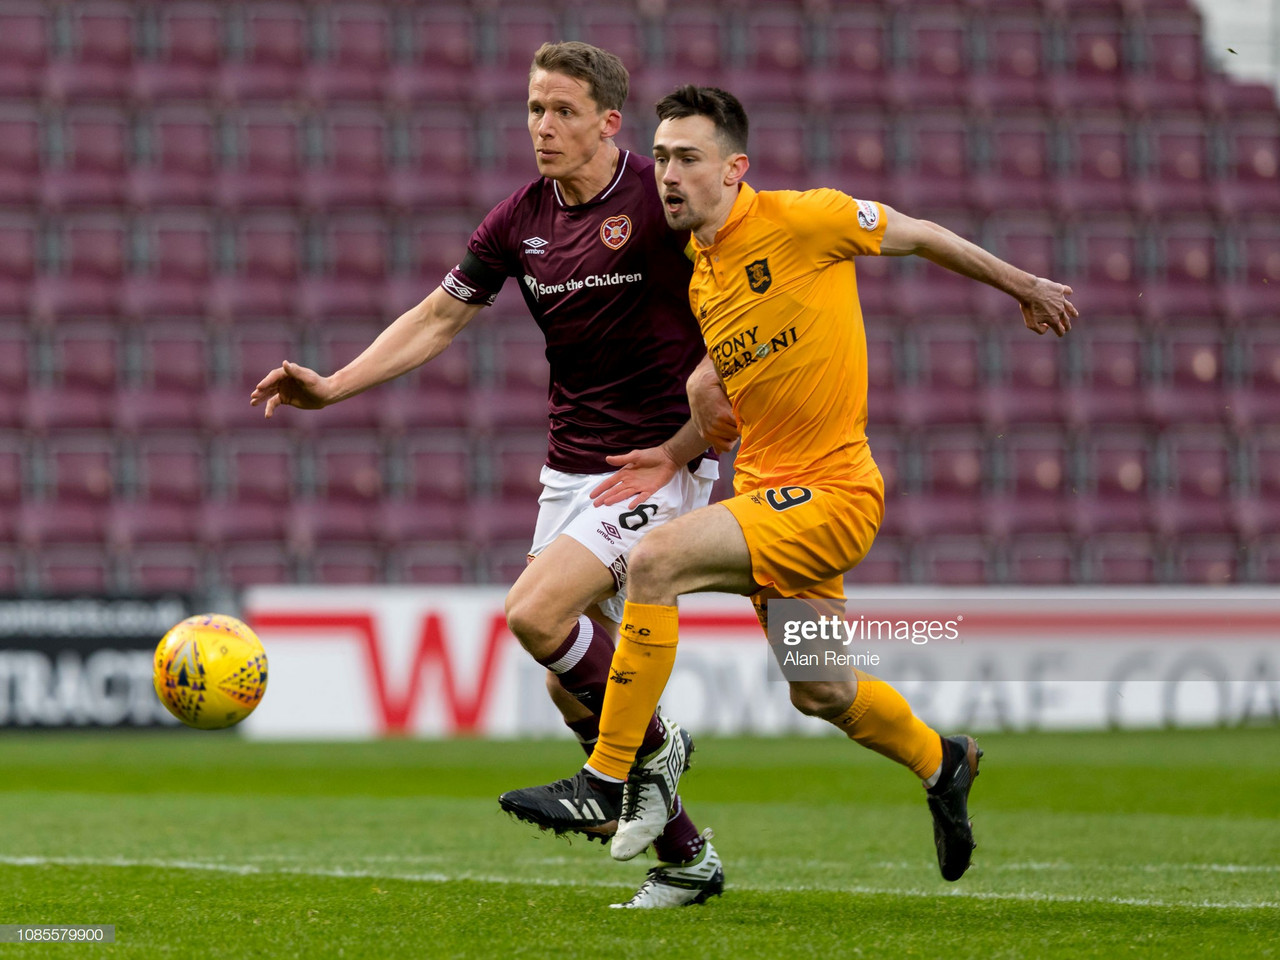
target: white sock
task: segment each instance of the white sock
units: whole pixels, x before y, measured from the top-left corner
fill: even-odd
[[[589,764],[584,764],[584,769],[591,775],[600,780],[611,783],[620,784],[624,783],[625,781],[600,772],[595,769]]]

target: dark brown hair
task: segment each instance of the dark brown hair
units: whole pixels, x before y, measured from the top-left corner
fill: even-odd
[[[554,43],[544,43],[535,53],[529,75],[539,69],[564,75],[584,82],[592,98],[601,110],[621,110],[629,91],[629,74],[622,62],[616,55],[597,47],[578,41],[565,41]]]
[[[679,119],[692,116],[703,116],[712,120],[722,145],[728,148],[726,153],[746,153],[749,125],[745,110],[735,96],[719,88],[683,85],[658,102],[656,109],[659,120]]]

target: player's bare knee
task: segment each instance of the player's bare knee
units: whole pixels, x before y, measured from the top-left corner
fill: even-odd
[[[627,559],[628,594],[631,599],[644,603],[659,602],[669,592],[678,557],[670,551],[668,544],[671,539],[663,527],[649,532],[633,549]]]
[[[536,657],[547,656],[564,640],[564,631],[557,632],[558,624],[552,622],[555,618],[547,616],[538,602],[536,595],[522,594],[517,596],[513,590],[507,597],[505,609],[508,627],[527,652]]]

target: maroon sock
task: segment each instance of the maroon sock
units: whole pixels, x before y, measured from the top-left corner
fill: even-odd
[[[652,842],[655,853],[662,862],[671,863],[686,863],[696,858],[703,848],[706,842],[685,810],[678,795],[675,800],[676,812],[668,821],[662,834]]]
[[[556,674],[562,687],[598,717],[601,711],[614,649],[614,644],[607,631],[585,616],[581,616],[561,645],[548,657],[538,658],[538,662]],[[667,736],[656,712],[651,719],[638,755],[644,756],[659,748]]]
[[[566,720],[566,725],[575,735],[584,751],[589,758],[593,752],[595,744],[599,736],[599,718],[595,715],[591,715],[583,719],[570,722]]]

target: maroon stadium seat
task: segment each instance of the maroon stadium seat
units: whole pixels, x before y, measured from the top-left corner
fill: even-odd
[[[1056,223],[1046,215],[1029,213],[1003,216],[998,214],[985,221],[984,245],[1002,259],[1037,276],[1050,277],[1069,284],[1071,278],[1064,263],[1063,248]],[[1001,290],[978,284],[974,290],[974,298],[984,320],[1003,335],[1012,325],[1018,325],[1020,314],[1016,302]]]
[[[295,97],[301,92],[304,68],[308,55],[306,8],[302,4],[279,2],[245,4],[237,14],[242,18],[238,26],[243,35],[243,47],[234,51],[235,55],[225,60],[219,81],[220,96],[228,100],[285,100]]]
[[[216,92],[223,47],[223,4],[185,0],[181,3],[159,4],[155,10],[156,46],[153,56],[135,62],[132,80],[132,96],[144,103],[165,100],[205,101],[213,99]]]
[[[1227,346],[1218,327],[1211,325],[1170,328],[1155,340],[1157,368],[1162,372],[1159,379],[1146,390],[1147,415],[1154,422],[1164,427],[1184,423],[1212,423],[1227,422],[1232,416],[1224,387]]]
[[[201,526],[201,510],[198,504],[145,502],[134,500],[118,500],[111,504],[107,513],[107,539],[118,550],[127,550],[138,544],[192,543],[198,539]]]
[[[390,237],[385,220],[374,215],[345,215],[318,224],[312,237],[323,244],[322,272],[307,278],[300,289],[302,309],[307,317],[321,319],[342,318],[346,319],[367,318],[385,321],[385,287],[390,255]]]
[[[972,586],[993,583],[996,579],[991,549],[979,537],[937,537],[920,542],[916,548],[916,576],[920,582],[941,586]]]
[[[36,585],[41,594],[57,596],[84,594],[100,596],[114,587],[110,556],[102,546],[92,543],[69,543],[41,550],[35,554]]]
[[[374,542],[357,542],[321,544],[308,559],[310,581],[318,584],[341,585],[367,585],[386,583],[387,556],[380,545]]]
[[[975,431],[951,428],[943,432],[931,432],[922,437],[920,449],[920,491],[898,499],[894,507],[902,513],[902,528],[914,538],[944,534],[976,534],[982,529],[984,488],[990,482],[991,474],[982,437]]]
[[[1046,29],[1039,16],[1012,11],[991,14],[982,21],[980,28],[985,44],[986,52],[982,68],[970,77],[969,97],[971,107],[995,115],[1007,109],[1044,109],[1046,104],[1045,83],[1048,59]]]
[[[664,96],[674,84],[673,80],[654,63],[647,36],[647,24],[641,12],[627,5],[601,6],[583,8],[578,15],[581,39],[588,43],[608,50],[618,56],[627,67],[629,74],[629,108],[634,111],[636,104],[649,104]]]
[[[206,589],[205,557],[196,544],[176,543],[155,543],[140,545],[124,554],[124,563],[127,573],[127,585],[130,590],[143,595],[169,593],[197,594]]]
[[[877,535],[869,552],[857,566],[844,576],[847,589],[855,590],[861,587],[908,583],[911,579],[909,547],[898,537]]]
[[[1224,305],[1228,318],[1236,323],[1264,325],[1275,318],[1275,307],[1280,276],[1280,230],[1273,219],[1265,217],[1236,226],[1235,230],[1240,259],[1237,276],[1223,288]]]
[[[1232,424],[1240,431],[1263,427],[1280,422],[1280,339],[1275,330],[1249,330],[1241,338],[1239,353],[1243,360],[1238,382],[1229,389],[1228,400]]]
[[[826,127],[830,154],[829,168],[820,173],[823,183],[860,199],[890,201],[886,191],[890,171],[895,170],[898,162],[894,149],[893,127],[884,116],[868,108],[835,116]]]
[[[45,88],[51,97],[64,101],[105,100],[124,100],[128,94],[136,39],[134,5],[126,2],[95,2],[90,0],[69,6],[67,13],[70,45],[66,55],[48,63]]]
[[[474,559],[468,546],[464,543],[429,543],[425,544],[408,544],[389,553],[389,569],[394,582],[420,584],[458,584],[474,582]]]
[[[1132,219],[1122,216],[1083,219],[1070,227],[1068,235],[1073,251],[1074,262],[1079,266],[1078,283],[1072,285],[1077,291],[1077,307],[1096,316],[1138,317],[1144,312],[1140,295],[1152,284],[1144,284],[1140,276],[1140,236],[1138,226]]]
[[[1077,547],[1068,537],[1035,534],[1026,536],[1014,536],[1006,548],[1007,573],[1005,579],[1010,584],[1033,586],[1062,586],[1074,584],[1079,580]]]
[[[1174,565],[1173,576],[1178,583],[1218,586],[1240,582],[1245,576],[1246,553],[1244,547],[1232,537],[1196,537],[1179,541],[1174,551],[1173,560]]]
[[[984,420],[990,430],[1001,430],[1013,424],[1063,424],[1069,420],[1068,400],[1065,392],[1066,380],[1067,352],[1063,343],[1050,334],[1038,337],[1011,324],[995,333],[1000,360],[999,377],[986,383],[982,398]]]
[[[978,421],[980,412],[980,396],[978,390],[982,373],[982,351],[978,333],[973,327],[942,323],[935,325],[925,323],[913,329],[913,339],[917,371],[914,381],[900,387],[897,393],[900,421],[908,426],[938,423],[969,423]]]
[[[1041,212],[1050,204],[1052,196],[1051,182],[1052,168],[1051,147],[1053,132],[1047,123],[1037,117],[995,117],[986,129],[990,156],[989,169],[974,177],[971,188],[976,196],[978,206],[989,213],[1023,210]]]
[[[388,172],[388,197],[393,206],[410,211],[427,212],[443,207],[466,208],[470,206],[476,152],[474,148],[471,111],[459,106],[439,105],[417,110],[408,117],[406,128],[408,152]]]
[[[383,206],[387,200],[385,163],[388,135],[385,117],[378,111],[348,108],[329,110],[317,126],[321,135],[322,153],[318,163],[307,167],[303,175],[302,196],[307,207],[322,211],[347,207],[376,208]]]
[[[1083,562],[1086,582],[1113,585],[1153,584],[1162,580],[1163,555],[1154,539],[1146,535],[1123,534],[1093,537],[1085,544]]]
[[[124,293],[126,311],[133,316],[145,318],[167,316],[203,316],[207,313],[209,288],[213,269],[215,239],[212,220],[207,214],[193,213],[155,214],[139,222],[137,239],[142,253],[142,268],[127,278]]]
[[[1122,105],[1125,91],[1124,82],[1128,66],[1125,60],[1124,22],[1121,13],[1117,10],[1109,15],[1072,15],[1066,18],[1063,27],[1065,50],[1064,68],[1048,77],[1047,92],[1051,103],[1056,110],[1117,108]]]
[[[845,114],[844,108],[853,105],[865,108],[871,105],[886,106],[888,102],[888,86],[887,81],[890,44],[890,28],[884,14],[872,5],[859,4],[854,7],[834,11],[829,19],[823,23],[818,38],[824,45],[825,55],[808,70],[808,97],[816,105]]]
[[[1137,199],[1141,210],[1148,215],[1162,219],[1171,216],[1206,212],[1210,208],[1211,194],[1209,179],[1209,136],[1200,117],[1154,119],[1147,124],[1151,164],[1145,175],[1136,182]]]
[[[226,587],[241,588],[263,584],[291,583],[295,581],[293,562],[284,546],[273,539],[259,542],[232,544],[221,549],[215,556],[219,579]]]
[[[895,425],[899,416],[897,393],[899,383],[904,379],[900,366],[901,347],[897,340],[896,333],[883,324],[869,324],[866,331],[868,391],[868,405],[871,424]]]
[[[774,4],[751,7],[745,12],[740,28],[745,38],[745,58],[742,64],[728,71],[725,86],[747,104],[754,128],[756,112],[753,106],[760,103],[787,104],[799,109],[806,97],[806,66],[812,59],[808,24],[802,11]],[[762,139],[756,138],[754,144],[758,150]]]
[[[102,105],[93,107],[78,107],[67,110],[60,118],[59,131],[64,146],[43,173],[41,188],[42,203],[49,208],[63,209],[121,205],[125,199],[129,133],[128,121],[123,111],[114,106]]]
[[[477,429],[488,431],[523,427],[534,428],[546,426],[549,370],[545,341],[538,330],[530,324],[532,329],[524,332],[504,331],[497,336],[493,345],[496,382],[492,388],[473,390],[471,394],[471,406],[468,412],[470,425]]]
[[[904,47],[902,62],[895,65],[888,77],[892,100],[902,107],[910,109],[935,109],[945,106],[958,106],[964,102],[968,89],[967,84],[970,67],[966,40],[969,33],[963,11],[932,6],[903,5],[900,10],[898,34]]]
[[[15,596],[25,592],[27,588],[26,577],[26,568],[21,551],[5,547],[0,547],[0,591],[11,596]],[[4,508],[0,508],[1,515]]]
[[[233,161],[219,172],[216,187],[218,202],[225,207],[247,210],[264,206],[295,206],[300,202],[302,133],[301,122],[296,112],[288,108],[259,107],[238,111],[230,116],[228,125],[233,137]]]
[[[537,2],[514,5],[499,5],[494,12],[492,24],[494,48],[491,61],[481,65],[472,76],[472,97],[481,101],[502,103],[521,102],[527,97],[529,73],[533,53],[545,42],[562,39],[559,17],[553,8]]]
[[[0,321],[0,429],[9,429],[21,426],[25,394],[28,385],[31,362],[35,348],[24,325],[13,321]]]
[[[1248,437],[1245,443],[1246,455],[1244,462],[1247,468],[1244,490],[1232,503],[1234,525],[1244,537],[1252,539],[1273,537],[1280,532],[1280,435],[1268,423],[1267,428]]]
[[[244,215],[236,219],[233,228],[234,257],[229,269],[214,278],[210,294],[210,313],[225,320],[256,320],[264,316],[282,318],[292,317],[298,311],[297,290],[302,261],[302,234],[298,218],[292,214]]]
[[[1168,483],[1152,500],[1156,528],[1165,536],[1180,537],[1190,534],[1224,534],[1230,532],[1233,524],[1228,506],[1231,493],[1240,487],[1234,466],[1234,452],[1226,436],[1218,432],[1198,430],[1178,430],[1165,433],[1161,438],[1162,454],[1168,470]]]
[[[210,352],[205,332],[199,324],[188,322],[151,322],[144,325],[139,335],[138,353],[141,362],[139,381],[119,393],[116,398],[116,424],[120,429],[145,433],[157,429],[199,429],[204,419],[203,409],[204,393],[209,378]]]
[[[0,204],[7,206],[29,206],[38,203],[40,190],[41,144],[41,117],[35,108],[6,104],[0,108]]]
[[[394,101],[413,106],[443,105],[467,99],[471,95],[473,72],[477,66],[477,40],[475,19],[468,3],[456,1],[416,6],[412,9],[411,52],[407,59],[391,63],[387,86]]]
[[[1217,321],[1226,310],[1219,284],[1221,273],[1219,262],[1222,257],[1220,231],[1212,219],[1195,217],[1177,220],[1167,220],[1152,232],[1157,274],[1161,282],[1143,284],[1152,292],[1144,294],[1141,303],[1142,313],[1155,322],[1189,319]]]
[[[138,495],[144,502],[191,504],[200,503],[211,487],[209,455],[206,445],[200,436],[185,432],[154,432],[141,435],[138,439],[136,452]]]
[[[892,186],[897,208],[912,215],[921,216],[930,211],[964,209],[971,203],[973,166],[971,161],[970,128],[962,114],[923,111],[902,114],[898,121],[899,134],[907,152],[896,167]]]
[[[0,216],[0,315],[23,317],[30,313],[32,298],[32,283],[36,270],[38,243],[37,223],[35,219],[21,215],[5,214]]]
[[[117,384],[121,359],[120,335],[117,327],[109,323],[72,321],[54,328],[50,334],[52,353],[52,371],[56,382],[71,387],[83,387],[109,393]]]
[[[812,149],[808,126],[804,115],[785,108],[754,109],[751,114],[752,160],[750,182],[757,190],[780,189],[803,189],[828,185],[811,172],[809,166]]]
[[[388,10],[378,3],[323,5],[316,11],[327,41],[326,58],[311,60],[306,69],[304,87],[306,95],[316,102],[343,101],[381,101],[386,94],[387,74],[391,61],[392,27]]]
[[[535,432],[514,432],[495,436],[490,447],[490,467],[492,471],[492,486],[501,496],[515,498],[526,496],[536,500],[543,490],[540,474],[547,457],[547,443],[545,437]]]
[[[1076,528],[1079,534],[1089,536],[1099,532],[1146,532],[1152,528],[1150,496],[1155,487],[1153,473],[1155,466],[1154,446],[1149,431],[1142,429],[1094,431],[1084,444],[1086,481],[1076,502]]]
[[[51,31],[48,9],[44,3],[30,0],[10,0],[0,10],[0,98],[37,97],[41,92],[47,63]]]
[[[207,205],[213,202],[215,158],[217,151],[217,132],[213,114],[205,108],[186,106],[157,109],[145,115],[143,121],[149,146],[146,165],[135,165],[130,169],[128,187],[130,202],[139,207],[165,205]]]
[[[1081,360],[1079,378],[1070,388],[1065,399],[1068,414],[1074,427],[1083,428],[1098,424],[1130,424],[1142,421],[1145,416],[1143,404],[1144,390],[1149,380],[1145,340],[1141,333],[1131,327],[1113,323],[1105,329],[1073,331],[1073,337],[1078,335]]]
[[[1062,212],[1069,215],[1126,212],[1136,209],[1137,197],[1131,177],[1135,167],[1133,133],[1122,114],[1109,112],[1091,112],[1073,118],[1061,127],[1064,140],[1067,169],[1055,181],[1053,186],[1057,196],[1057,205]]]
[[[687,3],[672,9],[662,19],[661,39],[666,71],[670,77],[679,77],[678,83],[716,83],[731,64],[728,30],[718,5],[699,3]]]
[[[1228,125],[1224,135],[1228,158],[1226,176],[1214,183],[1214,201],[1219,211],[1227,217],[1274,215],[1280,214],[1280,125],[1275,120],[1245,121],[1236,120]]]
[[[1143,50],[1143,69],[1132,73],[1128,80],[1127,99],[1130,109],[1136,112],[1167,110],[1201,111],[1208,103],[1208,89],[1205,76],[1203,28],[1200,15],[1189,7],[1180,13],[1165,13],[1144,19],[1138,32]]]

